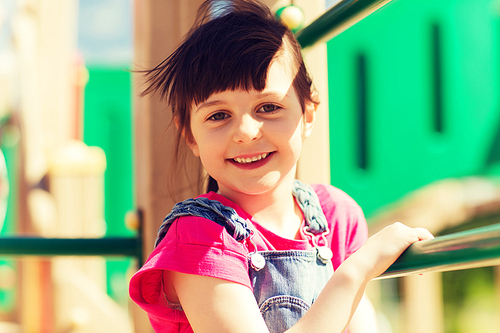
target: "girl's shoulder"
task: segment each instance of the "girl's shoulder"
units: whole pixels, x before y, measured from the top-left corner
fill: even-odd
[[[324,210],[326,208],[331,209],[335,207],[340,207],[349,208],[355,211],[362,213],[361,209],[355,200],[342,190],[334,186],[329,184],[312,184],[311,186],[317,195]]]
[[[184,243],[197,244],[198,240],[200,245],[208,245],[213,240],[220,244],[224,235],[222,231],[227,230],[233,237],[240,241],[247,237],[251,231],[247,227],[245,212],[235,204],[217,193],[209,192],[198,197],[185,200],[176,204],[171,211],[165,218],[159,230],[155,245],[163,247],[167,246],[172,243],[175,247],[179,243]],[[162,241],[165,239],[169,241]]]
[[[243,254],[245,250],[243,243],[236,240],[232,235],[231,226],[224,223],[223,214],[228,214],[226,210],[230,210],[241,216],[240,208],[229,200],[216,193],[211,192],[195,198],[197,199],[201,198],[206,199],[201,202],[201,206],[214,206],[213,210],[210,208],[203,209],[196,214],[185,214],[174,219],[165,237],[158,246],[161,252],[167,249],[174,249],[178,251],[179,247],[192,247],[196,249],[206,247],[220,251],[231,251]],[[197,210],[191,206],[191,212]],[[213,212],[220,213],[219,215]],[[207,251],[202,249],[201,251]]]
[[[236,241],[223,226],[205,217],[185,215],[174,219],[162,240],[153,250],[143,266],[131,279],[129,288],[131,298],[150,314],[161,315],[163,307],[159,305],[161,293],[162,270],[169,270],[190,274],[214,277],[238,283],[250,287],[247,257],[248,251],[243,242]],[[211,200],[215,200],[221,196],[213,195],[203,195]]]

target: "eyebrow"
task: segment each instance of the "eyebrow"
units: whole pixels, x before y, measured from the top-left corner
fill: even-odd
[[[212,106],[217,105],[221,105],[225,103],[224,101],[220,100],[214,100],[212,101],[206,101],[201,103],[197,108],[195,112],[195,113],[199,111],[199,110],[203,108]]]
[[[283,95],[284,94],[280,91],[267,91],[269,92],[261,93],[260,93],[258,97],[261,98],[263,98],[272,95],[277,96],[283,98],[288,97],[289,95],[288,91]]]
[[[215,100],[211,101],[206,101],[201,103],[197,108],[195,112],[195,113],[199,111],[200,109],[213,106],[226,104],[226,102],[222,100]],[[288,91],[287,93],[283,95],[282,92],[278,91],[267,91],[269,92],[260,93],[259,91],[257,98],[264,98],[271,95],[278,96],[282,98],[286,98],[289,97]]]

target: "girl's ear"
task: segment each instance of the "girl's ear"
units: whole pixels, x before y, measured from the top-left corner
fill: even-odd
[[[309,137],[312,131],[314,125],[316,114],[317,109],[319,105],[319,99],[317,91],[313,91],[311,94],[311,98],[313,102],[309,102],[305,107],[304,117],[305,125],[304,133],[306,138]]]
[[[192,151],[194,155],[198,157],[200,156],[199,149],[199,148],[194,139],[188,140],[190,139],[185,138],[188,145]]]
[[[188,136],[186,136],[185,130],[182,130],[181,135],[185,141],[186,143],[192,151],[195,156],[199,157],[199,149],[194,139],[193,137],[192,139],[192,134]],[[177,118],[174,118],[174,122],[177,129],[179,132],[179,122]]]

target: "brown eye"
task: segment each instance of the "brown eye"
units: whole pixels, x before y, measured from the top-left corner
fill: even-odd
[[[264,105],[258,110],[265,113],[269,113],[277,110],[279,108],[275,105],[271,104],[268,104]]]
[[[216,121],[225,120],[223,119],[227,118],[227,114],[222,112],[220,112],[213,114],[209,119],[209,120]]]

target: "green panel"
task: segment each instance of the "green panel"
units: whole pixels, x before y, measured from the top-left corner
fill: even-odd
[[[107,287],[108,293],[114,300],[118,305],[125,309],[129,306],[129,302],[128,283],[131,272],[135,272],[137,269],[135,261],[128,259],[123,259],[118,258],[114,259],[107,259],[106,265],[107,269],[108,276],[107,281]]]
[[[105,151],[107,166],[105,174],[105,218],[107,225],[107,235],[116,236],[129,236],[133,233],[127,229],[124,224],[125,213],[133,209],[132,138],[131,118],[130,72],[123,69],[99,68],[89,68],[89,81],[85,89],[84,134],[84,141],[87,145],[100,147]]]
[[[105,218],[107,225],[107,236],[130,236],[135,233],[127,229],[124,223],[125,214],[134,208],[133,157],[132,130],[131,91],[131,74],[127,69],[119,68],[89,67],[89,81],[85,89],[84,112],[84,141],[87,145],[100,147],[106,152],[107,166],[105,174]],[[133,261],[129,259],[114,260],[107,259],[107,284],[108,294],[114,298],[120,305],[126,307],[127,290],[123,287],[127,282],[126,273]]]
[[[16,293],[15,288],[0,288],[0,314],[5,313],[9,313],[15,309]],[[0,260],[0,274],[3,275],[7,271],[16,271],[16,263],[12,261]]]
[[[1,149],[4,154],[8,171],[9,191],[5,222],[0,231],[0,236],[6,236],[14,234],[16,229],[17,213],[16,207],[17,207],[18,188],[17,184],[18,170],[18,145],[10,145],[14,140],[8,136],[16,135],[11,133],[11,131],[4,131],[2,139],[2,145]],[[16,295],[16,289],[15,288],[0,288],[0,314],[15,311]],[[0,272],[17,272],[17,262],[0,258]]]
[[[381,207],[400,198],[405,194],[438,179],[489,173],[499,170],[500,149],[495,142],[495,135],[500,136],[499,102],[494,92],[498,90],[498,42],[499,20],[492,0],[425,0],[419,1],[399,0],[391,3],[327,43],[328,59],[332,184],[343,189],[357,200],[368,216]]]

